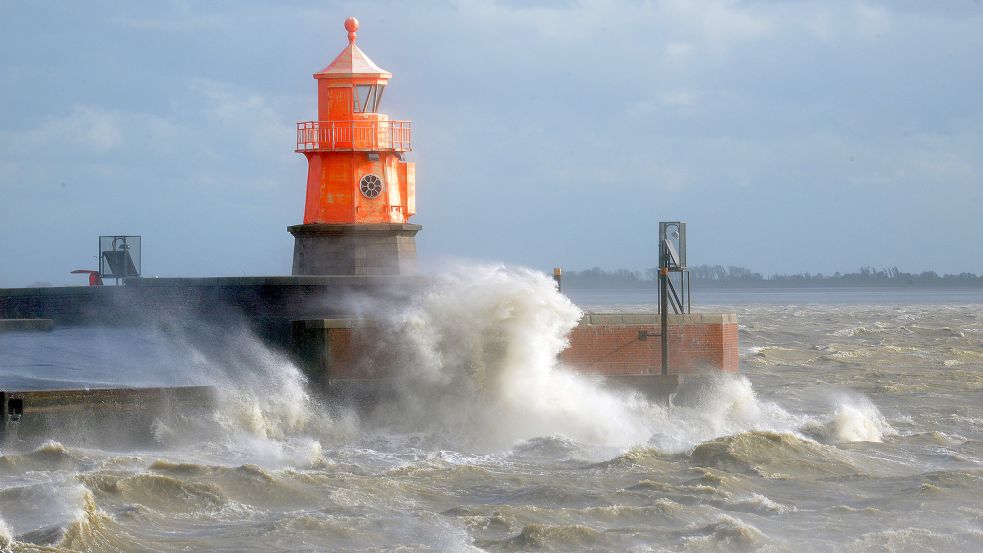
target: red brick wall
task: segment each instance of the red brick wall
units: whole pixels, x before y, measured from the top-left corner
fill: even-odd
[[[657,335],[639,340],[639,331],[655,334],[661,330],[655,314],[624,315],[586,314],[584,320],[570,334],[570,347],[560,354],[560,362],[578,371],[590,374],[636,374],[657,373],[661,372],[661,340]],[[738,370],[738,330],[735,316],[728,314],[672,316],[670,320],[670,373],[687,373],[713,370],[734,372]],[[377,327],[357,325],[327,328],[325,341],[329,351],[329,378],[356,379],[386,377],[386,367],[393,362],[391,354],[380,347]]]
[[[389,376],[394,363],[393,352],[386,349],[379,335],[380,329],[374,326],[360,326],[353,328],[331,328],[327,335],[330,361],[329,378],[353,379],[382,378]]]
[[[661,337],[651,336],[644,340],[639,339],[639,331],[657,335],[662,327],[658,324],[623,322],[598,322],[578,325],[570,334],[570,347],[560,354],[560,361],[579,371],[592,374],[634,374],[657,373],[661,372]],[[669,325],[669,373],[687,373],[711,370],[738,371],[738,336],[736,319],[731,315],[705,316],[710,322],[704,322],[702,316],[695,314]]]
[[[353,332],[353,328],[332,328],[327,335],[327,344],[330,362],[329,378],[356,378],[357,376],[352,374],[355,363],[355,353],[352,346]]]

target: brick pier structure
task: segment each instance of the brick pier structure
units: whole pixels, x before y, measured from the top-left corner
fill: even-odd
[[[659,373],[662,353],[661,340],[654,337],[640,340],[640,333],[657,334],[661,328],[660,316],[656,314],[611,314],[587,313],[570,335],[570,348],[561,353],[560,359],[564,364],[584,373],[604,375],[633,375]],[[669,374],[691,374],[710,370],[733,372],[738,371],[738,336],[736,314],[705,313],[707,314],[669,315]]]
[[[621,314],[587,313],[569,335],[570,346],[558,356],[563,366],[582,374],[656,395],[665,395],[674,390],[682,378],[712,372],[738,372],[738,332],[736,314],[716,313],[673,315],[669,318],[670,376],[661,375],[661,340],[640,335],[656,333],[661,329],[659,314]],[[357,386],[363,388],[392,379],[394,357],[393,344],[386,344],[375,322],[350,319],[294,320],[292,333],[298,360],[315,385],[329,391]]]

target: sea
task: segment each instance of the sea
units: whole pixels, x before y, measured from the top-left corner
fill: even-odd
[[[360,314],[390,324],[386,347],[400,351],[401,384],[394,396],[372,407],[354,409],[322,400],[287,357],[266,347],[245,329],[213,328],[201,321],[161,320],[134,327],[60,327],[49,333],[0,333],[0,382],[37,385],[71,382],[83,385],[212,385],[220,392],[217,406],[205,415],[156,421],[146,444],[120,449],[98,447],[93,435],[0,445],[0,551],[342,551],[401,552],[556,551],[703,552],[982,551],[983,542],[983,291],[889,289],[693,291],[694,312],[736,312],[740,325],[740,374],[707,376],[667,401],[653,401],[629,392],[606,389],[561,365],[556,358],[582,311],[640,312],[656,310],[655,294],[635,291],[557,291],[547,275],[515,267],[485,266],[449,270],[405,304],[389,305],[372,298],[352,299]]]

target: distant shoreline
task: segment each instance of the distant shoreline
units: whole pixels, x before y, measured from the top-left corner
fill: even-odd
[[[833,289],[867,289],[958,290],[983,290],[983,283],[947,282],[918,283],[902,282],[839,282],[833,281],[817,282],[772,281],[728,282],[691,280],[693,289],[722,290],[793,290],[808,289],[812,290]],[[655,282],[644,281],[636,285],[597,283],[586,284],[564,279],[562,285],[564,289],[599,291],[603,290],[618,291],[646,290],[657,291],[659,285]]]
[[[729,290],[780,290],[861,288],[967,290],[983,290],[983,277],[969,272],[940,275],[933,271],[914,273],[903,272],[896,267],[878,270],[872,267],[862,267],[855,273],[813,274],[808,273],[763,275],[743,267],[714,265],[699,265],[689,267],[689,277],[694,288]],[[658,288],[658,268],[650,268],[643,271],[620,269],[609,271],[596,267],[587,270],[563,272],[563,286],[572,289],[595,290],[654,290]]]

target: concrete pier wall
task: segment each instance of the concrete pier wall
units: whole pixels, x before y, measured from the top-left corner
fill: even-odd
[[[155,423],[208,415],[215,408],[216,390],[199,385],[149,388],[95,388],[27,390],[0,389],[0,446],[28,448],[53,439],[67,445],[91,447],[96,446],[122,447],[153,444]]]
[[[125,286],[30,288],[0,289],[0,319],[51,319],[55,326],[72,325],[131,325],[160,320],[191,320],[248,326],[271,345],[285,349],[291,346],[291,321],[299,319],[323,319],[349,316],[351,298],[369,296],[382,300],[397,302],[424,286],[427,281],[419,277],[377,275],[368,276],[219,277],[215,278],[149,278],[129,279]]]
[[[35,318],[9,319],[4,319],[0,318],[0,333],[5,332],[23,332],[27,331],[42,332],[51,331],[54,327],[54,322],[50,319]]]

